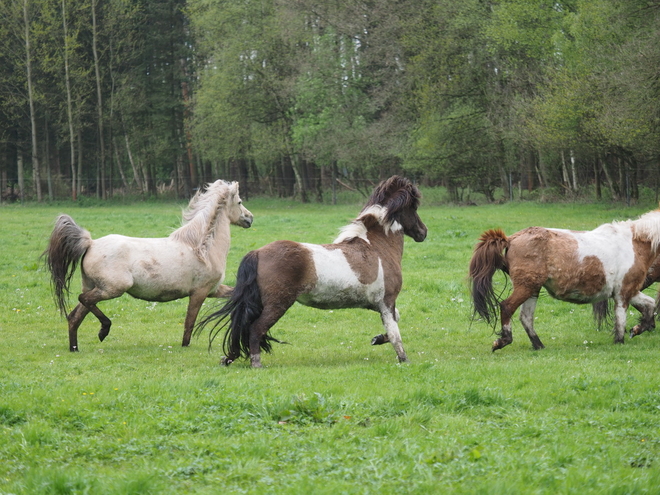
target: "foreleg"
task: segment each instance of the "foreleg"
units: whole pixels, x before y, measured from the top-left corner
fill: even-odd
[[[396,317],[396,310],[392,311],[385,309],[381,311],[381,319],[385,329],[387,339],[393,346],[398,358],[399,362],[407,362],[408,359],[403,346],[401,337]],[[374,343],[372,339],[372,344]]]
[[[626,323],[626,315],[628,304],[624,304],[618,297],[615,300],[614,316],[615,320],[614,329],[614,344],[620,343],[620,344],[624,343],[624,338]]]
[[[531,297],[522,304],[520,312],[520,320],[523,326],[526,331],[534,349],[536,350],[543,349],[544,346],[535,331],[533,326],[535,309],[538,299],[537,297]]]
[[[371,345],[381,345],[386,343],[389,342],[389,338],[388,338],[387,334],[381,334],[372,338],[371,343]],[[400,314],[398,310],[395,307],[394,312],[394,320],[398,323],[400,318]]]
[[[187,347],[190,343],[191,337],[198,314],[203,303],[206,298],[206,291],[195,291],[189,297],[189,299],[186,316],[184,324],[184,330],[182,342],[182,346]]]
[[[655,309],[655,301],[649,296],[640,292],[630,300],[630,304],[641,313],[641,318],[639,323],[630,330],[630,337],[632,338],[646,331],[652,331],[655,327],[654,311]]]

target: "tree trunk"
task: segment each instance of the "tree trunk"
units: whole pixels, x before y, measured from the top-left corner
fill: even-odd
[[[606,164],[606,160],[602,160],[601,163],[602,169],[605,175],[612,197],[612,199],[617,200],[619,199],[618,189],[616,185],[613,181],[610,175]]]
[[[594,169],[595,187],[595,191],[596,197],[599,201],[602,197],[601,186],[600,176],[599,161],[598,155],[596,155],[594,161]]]
[[[30,36],[30,26],[28,14],[28,0],[23,0],[23,13],[25,28],[25,34],[26,65],[27,75],[28,95],[30,111],[31,131],[32,157],[33,178],[38,203],[42,201],[42,196],[40,172],[38,157],[38,149],[37,136],[36,119],[32,79],[31,53]]]
[[[562,175],[562,179],[564,184],[566,187],[570,187],[570,183],[566,163],[564,150],[562,148],[561,153]]]
[[[49,140],[48,121],[47,116],[44,120],[44,150],[43,155],[47,176],[48,198],[50,202],[54,199],[53,182],[51,162],[49,152]]]
[[[83,149],[82,130],[79,125],[77,135],[78,148],[77,159],[78,160],[77,167],[77,178],[76,182],[77,188],[77,195],[79,196],[82,192],[82,180],[83,158]]]
[[[572,189],[575,193],[578,190],[577,181],[576,162],[574,153],[572,149],[571,148],[570,153],[571,170],[572,182]]]
[[[96,81],[97,99],[98,133],[99,131],[99,151],[98,178],[100,187],[100,191],[97,190],[97,194],[103,199],[107,198],[105,174],[106,172],[104,134],[103,111],[103,105],[101,81],[100,70],[100,64],[97,47],[98,39],[96,10],[97,6],[97,0],[92,0],[91,10],[92,12],[92,48],[94,60],[95,76]]]
[[[129,142],[128,136],[125,132],[124,136],[125,138],[125,143],[128,157],[132,168],[135,182],[141,193],[144,194],[146,191],[143,184],[140,172],[137,167],[132,155]]]
[[[116,159],[117,166],[122,182],[124,189],[127,194],[129,190],[129,186],[121,165],[119,150],[116,141],[115,137],[113,134],[112,142]]]
[[[17,178],[19,190],[19,194],[20,202],[23,203],[25,198],[25,192],[24,173],[23,152],[20,150],[18,150],[17,163]]]
[[[537,165],[538,171],[539,181],[542,188],[548,188],[548,176],[545,163],[543,160],[540,152],[536,150],[532,150],[530,153],[530,159],[534,161]]]
[[[337,162],[335,159],[332,163],[332,181],[331,185],[332,191],[332,204],[335,205],[337,204],[337,191],[336,187],[337,179]]]
[[[63,33],[64,37],[64,55],[65,81],[67,97],[67,117],[69,133],[70,155],[71,179],[71,195],[73,202],[77,199],[76,176],[75,137],[73,122],[73,115],[71,89],[68,58],[69,52],[68,27],[65,0],[62,0]]]

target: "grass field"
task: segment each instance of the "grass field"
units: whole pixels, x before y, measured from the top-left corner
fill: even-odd
[[[298,494],[481,493],[658,493],[660,489],[660,335],[651,332],[614,347],[609,329],[596,329],[589,307],[557,302],[546,296],[538,304],[536,328],[547,349],[535,352],[516,318],[513,345],[491,354],[492,329],[481,322],[471,323],[466,270],[476,238],[486,228],[501,227],[508,233],[533,225],[589,230],[604,222],[634,217],[650,208],[606,205],[521,203],[472,207],[443,206],[425,202],[419,212],[430,230],[426,242],[418,244],[407,238],[403,262],[404,288],[398,302],[401,332],[411,363],[400,366],[390,345],[370,347],[370,338],[382,332],[378,314],[363,310],[321,311],[295,305],[273,329],[273,336],[291,343],[263,356],[264,370],[253,370],[242,360],[227,368],[218,365],[221,354],[219,341],[208,353],[206,335],[180,348],[186,300],[158,305],[125,297],[100,304],[114,324],[106,341],[98,342],[98,322],[90,315],[79,330],[80,353],[69,353],[65,320],[55,311],[47,274],[38,263],[57,213],[68,212],[96,238],[113,232],[143,237],[164,236],[180,224],[181,205],[154,203],[102,206],[2,206],[0,212],[0,494],[285,493]],[[245,204],[256,215],[252,229],[233,228],[226,283],[232,284],[240,258],[248,251],[277,239],[327,243],[360,211],[361,203],[332,206],[258,199]],[[76,275],[72,289],[76,295],[81,283]]]

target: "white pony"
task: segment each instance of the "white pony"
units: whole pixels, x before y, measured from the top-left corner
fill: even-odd
[[[242,205],[238,183],[217,180],[192,198],[183,216],[183,225],[165,238],[136,238],[113,234],[94,240],[86,229],[79,227],[69,215],[60,215],[57,219],[47,248],[44,253],[47,267],[50,271],[56,304],[62,313],[66,315],[70,280],[81,260],[82,292],[78,297],[79,303],[68,316],[70,351],[78,351],[77,330],[90,310],[101,322],[99,338],[102,342],[110,331],[111,321],[97,306],[98,302],[115,298],[127,293],[141,300],[163,302],[189,297],[182,344],[188,346],[197,316],[204,300],[208,297],[225,297],[231,294],[231,288],[221,284],[224,279],[227,255],[230,247],[230,224],[248,228],[253,223],[253,214]]]

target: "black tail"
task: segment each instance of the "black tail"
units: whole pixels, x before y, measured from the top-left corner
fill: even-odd
[[[613,323],[613,299],[607,299],[592,304],[593,315],[599,329],[604,325],[608,326]]]
[[[240,357],[249,357],[250,328],[262,313],[263,308],[259,286],[257,281],[258,251],[253,251],[245,255],[238,268],[236,284],[228,301],[218,310],[203,318],[201,322],[196,326],[195,334],[199,334],[207,324],[212,323],[209,339],[209,349],[216,336],[226,327],[223,343],[223,350],[229,363]],[[281,342],[265,334],[261,339],[260,348],[270,353],[272,348],[271,341]]]
[[[55,302],[61,313],[67,314],[67,297],[69,293],[69,284],[78,264],[92,243],[92,238],[88,231],[78,226],[69,215],[60,215],[57,219],[47,247],[42,255],[45,259],[45,264],[51,275],[51,281],[53,289]]]
[[[469,268],[469,276],[472,282],[471,293],[473,302],[474,314],[479,314],[488,324],[495,324],[501,298],[494,290],[492,280],[495,273],[498,269],[506,273],[508,269],[503,252],[508,248],[508,240],[504,232],[498,229],[493,229],[483,233],[474,251]]]

